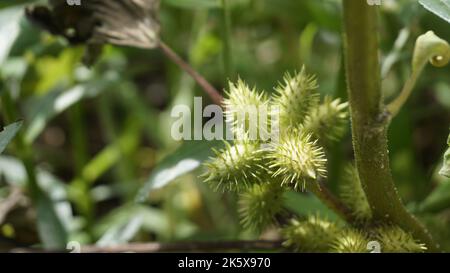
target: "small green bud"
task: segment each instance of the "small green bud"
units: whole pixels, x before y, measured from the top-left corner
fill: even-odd
[[[303,124],[307,116],[311,111],[315,107],[319,104],[320,97],[317,91],[318,86],[315,76],[308,75],[304,67],[303,67],[300,73],[296,74],[293,78],[288,72],[284,78],[284,82],[275,89],[276,93],[277,93],[274,98],[274,104],[279,106],[279,120],[280,118],[279,126],[282,131],[293,128],[299,128],[299,125]]]

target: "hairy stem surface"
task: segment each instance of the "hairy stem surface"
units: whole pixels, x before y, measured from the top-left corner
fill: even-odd
[[[344,36],[348,89],[351,111],[353,144],[356,164],[361,182],[372,210],[375,222],[380,223],[390,222],[399,226],[405,230],[412,233],[415,238],[426,244],[429,250],[436,251],[437,249],[426,229],[407,211],[400,199],[390,171],[387,138],[387,120],[382,102],[380,68],[378,50],[378,12],[376,7],[367,5],[366,1],[344,0]]]

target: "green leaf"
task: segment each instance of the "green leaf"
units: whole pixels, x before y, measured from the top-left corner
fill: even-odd
[[[133,216],[125,222],[120,225],[116,225],[109,228],[96,244],[99,246],[105,247],[115,245],[124,244],[130,242],[134,237],[140,230],[142,226],[142,216]]]
[[[66,186],[60,180],[49,173],[41,169],[37,169],[37,178],[39,186],[42,190],[36,198],[36,204],[38,227],[39,234],[45,247],[49,249],[60,249],[65,247],[68,231],[72,229],[74,222],[71,206],[67,200]],[[27,178],[26,172],[22,162],[13,157],[5,156],[0,156],[0,176],[5,177],[5,181],[14,186],[25,187]]]
[[[442,183],[421,203],[420,202],[419,209],[417,209],[421,212],[431,212],[429,213],[439,212],[450,207],[450,181],[446,181]]]
[[[46,249],[62,249],[66,246],[68,235],[66,229],[57,212],[56,203],[52,200],[43,192],[38,194],[36,201],[36,205],[35,203],[37,213],[36,218],[39,235]]]
[[[284,196],[286,209],[287,208],[296,213],[302,215],[312,215],[317,214],[323,217],[325,217],[329,220],[339,220],[339,217],[318,199],[315,195],[311,195],[301,194],[297,192],[291,191],[287,191]]]
[[[39,1],[37,0],[2,0],[0,4],[0,9],[3,9],[12,6],[17,6],[25,4],[29,4]]]
[[[155,168],[145,184],[138,194],[137,199],[141,201],[145,200],[150,192],[155,189],[161,188],[177,178],[198,168],[208,157],[213,155],[212,148],[222,147],[223,143],[222,141],[186,141],[173,153],[164,158]]]
[[[183,8],[198,9],[213,8],[217,8],[221,7],[221,5],[220,0],[164,0],[163,2],[166,4],[176,7]]]
[[[59,89],[51,92],[42,97],[33,99],[27,102],[28,107],[26,107],[27,111],[26,116],[30,123],[25,134],[25,139],[28,143],[32,143],[35,138],[40,134],[45,127],[48,121],[59,114],[63,112],[82,99],[95,97],[99,94],[115,84],[115,75],[113,79],[106,78],[83,84],[77,85],[67,91],[59,90]]]
[[[439,174],[443,176],[448,177],[450,178],[450,135],[449,135],[447,143],[448,143],[449,147],[444,155],[444,160],[443,165],[439,173]]]
[[[113,230],[117,230],[121,229],[135,217],[140,219],[142,230],[159,234],[166,232],[169,224],[166,216],[161,210],[139,204],[124,204],[126,205],[113,210],[99,221],[94,228],[94,235],[104,237],[106,233],[110,232]]]
[[[57,56],[43,56],[37,59],[34,64],[37,78],[39,79],[36,84],[33,91],[36,94],[44,94],[53,89],[57,86],[62,86],[66,82],[70,82],[73,72],[82,56],[83,52],[80,48],[68,48],[64,50]]]
[[[17,81],[22,80],[27,70],[28,66],[29,65],[25,59],[18,57],[10,57],[1,65],[0,69],[0,73],[3,77],[3,79],[8,80],[12,79]]]
[[[0,11],[0,67],[8,56],[10,51],[19,35],[20,31],[20,20],[23,14],[22,8],[14,7],[15,8],[10,8]]]
[[[443,19],[450,23],[450,0],[419,0],[420,4],[424,6],[427,9]]]
[[[118,243],[118,238],[121,238],[122,243],[129,241],[133,235],[141,229],[147,232],[152,232],[158,234],[162,234],[168,231],[169,222],[167,217],[161,210],[138,204],[126,204],[114,210],[101,219],[94,227],[94,234],[102,238],[96,243],[98,244],[109,245],[107,244]],[[134,225],[124,228],[134,219],[136,219]],[[111,236],[106,234],[114,234],[118,236]],[[134,228],[139,225],[139,229]]]
[[[13,138],[17,133],[21,127],[23,123],[24,122],[20,121],[11,124],[5,127],[3,131],[0,132],[0,154],[3,152],[8,144]]]

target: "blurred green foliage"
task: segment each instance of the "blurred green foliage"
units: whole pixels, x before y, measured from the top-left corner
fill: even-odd
[[[42,31],[23,16],[24,5],[43,1],[4,1],[0,2],[0,93],[8,92],[14,102],[19,119],[23,119],[22,133],[24,142],[31,147],[39,184],[45,194],[43,207],[54,207],[56,214],[41,218],[32,213],[39,207],[22,204],[9,213],[0,226],[0,250],[18,246],[45,245],[42,231],[48,238],[56,235],[57,221],[68,235],[65,241],[76,240],[86,244],[110,245],[132,241],[158,241],[256,238],[254,234],[242,230],[236,211],[235,196],[211,191],[198,177],[198,163],[207,158],[211,143],[179,143],[170,138],[171,108],[177,104],[193,105],[193,96],[204,95],[193,81],[158,51],[107,46],[97,63],[89,69],[81,64],[83,48],[70,46],[65,40]],[[163,40],[187,60],[219,90],[238,77],[269,92],[286,71],[300,70],[303,64],[319,78],[320,92],[346,100],[341,41],[341,6],[339,0],[229,0],[231,31],[226,35],[221,0],[163,0],[160,13]],[[389,134],[392,169],[400,194],[410,209],[422,218],[445,249],[450,250],[450,235],[447,230],[450,223],[450,179],[438,175],[446,145],[450,120],[450,67],[439,69],[428,67],[420,79],[412,97],[393,122]],[[385,1],[381,9],[381,56],[385,64],[383,90],[388,101],[398,93],[408,76],[415,38],[429,30],[450,42],[450,29],[448,23],[425,9],[414,0]],[[17,145],[9,145],[0,159],[0,202],[7,197],[11,187],[22,187],[28,178],[19,158]],[[342,178],[344,166],[352,159],[350,131],[348,127],[346,138],[329,151],[329,187],[336,192]],[[304,216],[319,212],[334,220],[334,215],[314,197],[307,194],[293,193],[287,197],[286,206],[294,213]],[[223,56],[230,56],[232,69],[228,74]],[[35,222],[41,227],[41,237],[36,233]],[[227,40],[231,51],[225,53]],[[8,121],[2,116],[2,128]],[[138,192],[140,203],[135,203]]]

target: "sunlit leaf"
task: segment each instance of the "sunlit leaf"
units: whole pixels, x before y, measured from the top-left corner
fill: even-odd
[[[29,101],[29,105],[27,113],[27,120],[31,120],[27,130],[25,136],[26,141],[30,143],[40,134],[45,127],[48,121],[59,114],[63,112],[82,99],[95,97],[103,91],[104,91],[115,83],[115,77],[111,78],[97,80],[89,83],[76,85],[69,90],[56,90],[47,94],[44,96],[34,100]]]
[[[208,159],[213,153],[211,148],[216,147],[220,147],[223,143],[219,141],[190,141],[184,143],[172,154],[163,159],[155,168],[152,172],[149,178],[141,190],[138,195],[138,200],[143,200],[147,197],[149,192],[155,189],[162,188],[177,178],[198,168],[202,162]]]
[[[8,144],[14,137],[20,129],[23,123],[24,122],[20,121],[11,124],[5,127],[3,131],[0,132],[0,154],[2,153]]]
[[[23,14],[22,9],[14,7],[15,8],[10,8],[0,11],[0,66],[8,56],[13,45],[19,35],[20,31],[20,20]]]
[[[449,177],[450,179],[450,134],[447,142],[448,142],[449,147],[445,153],[444,156],[444,160],[443,165],[439,173],[440,174],[443,176]]]
[[[117,233],[117,231],[121,229],[135,217],[136,217],[140,220],[134,220],[139,222],[139,227],[148,232],[154,232],[160,234],[165,232],[168,228],[169,223],[166,215],[161,210],[138,204],[125,204],[125,205],[114,210],[108,214],[98,222],[94,229],[94,233],[98,236],[102,237],[105,244],[106,242],[106,233]],[[126,239],[133,236],[128,235]],[[108,239],[110,242],[114,239]],[[99,242],[102,241],[100,238]]]
[[[109,228],[96,244],[103,247],[108,246],[118,245],[128,243],[138,233],[141,228],[142,224],[142,217],[138,215],[133,215],[129,220],[125,222],[120,225],[113,226]]]
[[[44,56],[36,60],[35,64],[36,72],[37,76],[39,80],[35,88],[34,93],[39,94],[44,94],[59,84],[69,82],[75,68],[75,66],[80,60],[82,55],[82,51],[75,49],[65,49],[58,55],[54,57],[52,56]]]
[[[420,3],[427,9],[443,19],[450,23],[450,0],[419,0]]]

